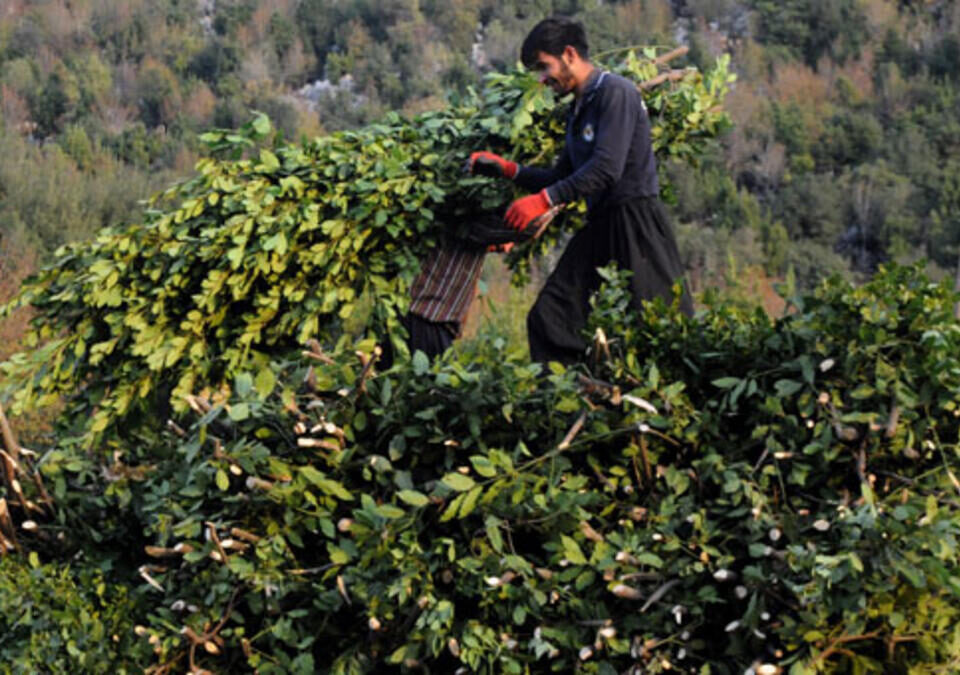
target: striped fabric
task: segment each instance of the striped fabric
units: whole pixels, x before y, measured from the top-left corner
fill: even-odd
[[[440,246],[432,256],[424,262],[420,273],[413,283],[411,289],[412,302],[409,309],[410,313],[432,322],[452,322],[462,324],[473,300],[477,283],[482,267],[486,250],[461,247],[454,244],[446,244]]]

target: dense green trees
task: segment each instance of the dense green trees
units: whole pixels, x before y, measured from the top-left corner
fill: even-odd
[[[714,40],[712,50],[729,49],[742,76],[729,104],[736,124],[722,156],[710,159],[699,177],[689,182],[708,194],[725,193],[736,201],[760,204],[753,230],[762,238],[782,225],[791,236],[787,248],[806,253],[769,256],[773,250],[731,243],[731,251],[745,263],[762,264],[774,274],[784,275],[790,263],[806,257],[825,261],[823,265],[808,261],[801,279],[811,280],[836,267],[838,250],[846,257],[849,271],[868,275],[880,260],[930,258],[932,274],[954,274],[953,251],[935,244],[947,226],[935,215],[944,197],[950,159],[958,149],[956,106],[960,68],[951,45],[960,19],[948,2],[917,7],[883,1],[816,3],[799,1],[786,3],[751,2],[755,31],[724,47],[716,44],[713,29],[700,24],[704,37],[691,39],[703,47]],[[734,209],[712,207],[695,213],[680,209],[690,226],[718,227]],[[693,25],[708,19],[722,24],[740,2],[694,12]],[[721,190],[717,184],[731,174],[741,191]]]
[[[728,227],[730,213],[751,212],[749,226],[759,240],[779,222],[794,242],[820,246],[825,258],[841,233],[855,226],[857,167],[879,163],[907,181],[893,196],[904,203],[884,209],[903,222],[873,228],[886,255],[931,255],[939,267],[952,268],[951,257],[934,243],[942,239],[943,219],[935,219],[946,159],[960,146],[960,123],[956,111],[959,60],[957,10],[949,3],[898,3],[888,0],[775,3],[759,0],[675,4],[662,0],[622,0],[601,5],[573,0],[544,0],[536,4],[474,0],[374,3],[366,1],[290,0],[268,4],[257,0],[230,0],[207,5],[176,1],[123,3],[55,0],[44,4],[12,3],[0,20],[0,132],[60,143],[84,175],[111,152],[141,171],[145,194],[163,183],[149,179],[155,170],[188,168],[197,150],[195,134],[211,126],[238,126],[249,119],[251,109],[267,111],[288,137],[361,125],[401,107],[412,113],[441,106],[447,93],[476,85],[482,69],[512,67],[523,32],[538,18],[552,12],[573,13],[586,22],[596,52],[632,43],[671,44],[678,33],[695,47],[689,58],[706,67],[720,52],[730,53],[741,78],[731,106],[737,126],[723,153],[705,163],[704,174],[689,181],[715,197],[696,198],[702,209],[681,208],[686,227]],[[779,275],[785,273],[782,254],[773,261],[746,249],[732,252]],[[319,79],[332,84],[314,103],[290,94],[292,90]],[[65,228],[88,232],[94,224]],[[738,189],[723,185],[728,174]]]

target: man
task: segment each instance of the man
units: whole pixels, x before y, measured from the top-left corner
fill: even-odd
[[[588,209],[586,225],[571,240],[528,315],[527,323],[531,357],[538,362],[557,361],[568,364],[581,360],[587,345],[582,334],[590,311],[589,298],[601,283],[596,269],[612,262],[632,272],[631,291],[635,306],[659,296],[670,300],[674,283],[682,280],[683,271],[671,226],[659,199],[659,187],[646,108],[635,85],[625,78],[598,69],[590,62],[584,26],[565,17],[552,17],[539,22],[526,37],[520,55],[525,66],[539,73],[540,82],[551,87],[560,97],[573,92],[574,103],[568,115],[564,149],[556,165],[550,169],[522,166],[486,151],[471,154],[470,167],[474,173],[510,178],[534,194],[513,201],[505,216],[508,226],[522,231],[530,221],[563,203],[586,198]],[[691,316],[694,307],[686,290],[680,300],[680,309]]]
[[[478,281],[486,254],[490,252],[508,252],[515,243],[525,241],[538,235],[553,216],[555,211],[546,214],[535,224],[521,232],[504,227],[502,217],[495,214],[476,216],[460,228],[450,227],[439,244],[422,263],[420,272],[410,287],[411,300],[408,313],[400,320],[407,333],[407,346],[411,353],[420,349],[431,359],[444,353],[459,335],[475,295]],[[393,350],[389,345],[380,361],[380,368],[387,369],[393,364]]]

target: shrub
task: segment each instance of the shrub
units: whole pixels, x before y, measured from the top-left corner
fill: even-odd
[[[0,559],[0,673],[44,672],[99,673],[134,673],[143,670],[138,664],[149,663],[150,646],[135,636],[131,622],[133,602],[129,587],[108,582],[101,572],[81,564],[71,567],[54,564],[41,564],[33,553],[29,562],[9,557]]]
[[[196,422],[165,437],[141,437],[140,464],[120,453],[101,476],[85,454],[64,449],[46,459],[44,476],[67,486],[61,502],[88,526],[66,533],[76,546],[97,529],[97,548],[127,557],[151,587],[135,610],[165,664],[189,662],[191,669],[351,673],[429,670],[481,672],[739,672],[764,665],[799,674],[829,672],[939,673],[960,665],[958,512],[957,396],[960,381],[953,291],[928,282],[916,268],[889,268],[861,289],[835,279],[794,302],[796,311],[779,320],[726,305],[712,305],[693,320],[658,302],[636,317],[622,276],[607,270],[608,285],[596,298],[591,328],[596,336],[589,371],[537,366],[507,352],[495,335],[431,365],[421,353],[382,374],[368,366],[373,342],[327,354],[315,350],[235,379],[230,395],[207,390],[190,399]]]

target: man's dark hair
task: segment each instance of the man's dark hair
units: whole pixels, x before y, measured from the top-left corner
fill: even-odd
[[[567,45],[575,48],[581,58],[589,59],[589,50],[585,30],[582,24],[567,17],[559,16],[554,16],[541,21],[529,32],[522,45],[521,52],[521,60],[526,67],[531,68],[536,64],[538,52],[543,52],[555,57],[560,57]]]

